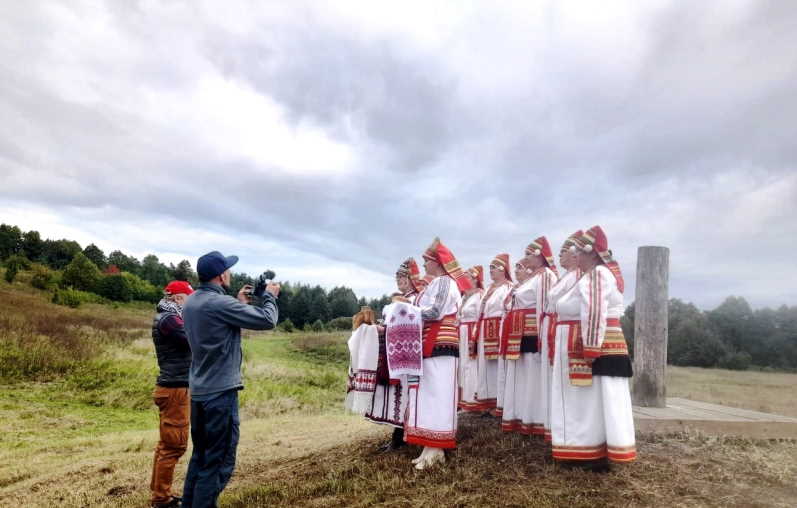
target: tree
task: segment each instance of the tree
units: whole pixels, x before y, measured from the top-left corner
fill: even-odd
[[[196,274],[193,270],[191,264],[188,260],[183,260],[178,263],[177,267],[173,269],[173,278],[176,280],[186,281],[191,282],[197,278]]]
[[[330,315],[331,320],[338,317],[350,317],[357,313],[359,309],[356,295],[350,288],[344,287],[335,287],[328,295]]]
[[[86,246],[83,250],[83,254],[97,266],[98,268],[103,269],[107,266],[108,263],[103,251],[93,243]]]
[[[753,312],[747,301],[741,297],[730,296],[719,306],[708,313],[708,317],[714,327],[717,331],[721,340],[734,350],[741,351],[748,351],[750,347],[750,341],[757,339],[752,332]]]
[[[297,287],[292,299],[290,308],[289,317],[295,326],[300,329],[303,329],[305,324],[309,322],[308,318],[311,314],[311,301],[312,299],[310,287],[306,285],[301,285]]]
[[[126,255],[119,250],[115,250],[108,255],[107,263],[118,267],[123,272],[129,272],[138,275],[141,269],[141,264],[135,257]]]
[[[48,239],[44,241],[44,253],[43,255],[45,263],[53,269],[60,270],[70,263],[75,255],[83,250],[77,242],[65,239],[57,240],[50,240]]]
[[[150,254],[143,258],[141,265],[141,272],[140,276],[145,280],[158,287],[164,287],[169,281],[169,270],[166,266],[159,262],[157,256]]]
[[[22,249],[22,234],[19,227],[5,224],[0,224],[0,259],[5,259],[10,256],[19,253]]]
[[[95,264],[86,257],[82,252],[78,252],[64,270],[62,277],[62,287],[71,287],[78,290],[85,291],[94,291],[101,276],[101,273]]]
[[[21,246],[23,254],[31,261],[39,261],[43,260],[44,250],[45,246],[38,231],[31,230],[22,235],[22,242]]]
[[[133,291],[127,278],[121,274],[104,275],[98,282],[96,290],[98,294],[110,300],[116,301],[127,302],[133,300]]]
[[[321,286],[317,285],[310,290],[310,309],[306,319],[309,322],[314,322],[318,320],[325,322],[329,320],[330,311],[326,291]]]

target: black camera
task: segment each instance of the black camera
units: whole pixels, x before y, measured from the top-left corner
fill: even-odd
[[[257,278],[252,294],[256,297],[261,298],[265,292],[267,286],[275,277],[275,272],[271,270],[267,270]]]

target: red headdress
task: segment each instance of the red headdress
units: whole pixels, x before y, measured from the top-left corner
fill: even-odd
[[[410,257],[400,265],[396,273],[396,277],[403,276],[408,278],[413,289],[417,292],[421,290],[422,288],[420,276],[420,270],[414,258]]]
[[[619,265],[613,257],[612,252],[608,247],[608,241],[604,232],[600,226],[596,225],[589,229],[578,238],[574,239],[575,247],[585,252],[596,251],[602,261],[613,274],[617,282],[618,290],[622,293],[624,290],[624,280]]]
[[[472,277],[476,280],[476,284],[479,289],[484,289],[484,271],[482,265],[477,265],[468,269],[468,271]]]
[[[507,280],[512,281],[511,271],[510,258],[508,253],[502,253],[495,256],[495,258],[491,261],[491,265],[499,266],[503,268]]]
[[[553,254],[549,242],[545,236],[541,236],[534,240],[526,247],[525,252],[526,255],[542,256],[547,265],[554,273],[558,274],[555,264]]]
[[[433,242],[423,255],[424,259],[429,259],[437,262],[442,266],[446,274],[452,278],[456,283],[460,291],[463,292],[471,288],[470,280],[466,277],[458,262],[451,251],[441,242],[439,238],[435,238]]]
[[[568,237],[562,245],[561,250],[570,250],[570,248],[576,246],[576,240],[584,235],[583,231],[579,229]]]

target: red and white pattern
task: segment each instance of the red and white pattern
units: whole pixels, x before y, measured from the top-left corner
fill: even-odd
[[[420,308],[403,302],[396,302],[388,306],[385,311],[386,335],[386,349],[388,366],[391,378],[397,378],[403,375],[410,375],[419,376],[423,374],[422,353],[422,333],[423,325]]]

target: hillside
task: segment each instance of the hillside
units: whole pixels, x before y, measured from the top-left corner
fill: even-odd
[[[248,334],[245,341],[245,389],[242,393],[242,434],[237,472],[221,500],[222,506],[417,506],[424,503],[445,506],[483,505],[594,506],[610,505],[753,506],[791,506],[797,493],[797,444],[793,441],[760,441],[701,435],[639,435],[639,462],[604,476],[562,469],[546,460],[542,444],[523,437],[500,434],[494,419],[462,417],[459,449],[450,455],[446,466],[419,474],[408,466],[415,449],[384,455],[373,452],[389,431],[341,413],[346,357],[345,334]],[[76,310],[51,304],[47,294],[21,284],[0,286],[0,504],[32,506],[146,506],[157,415],[149,399],[155,374],[154,354],[149,335],[151,308],[139,305],[84,305]],[[670,368],[670,394],[796,415],[795,390],[797,375],[690,368]],[[176,485],[180,486],[188,456],[177,467]]]

